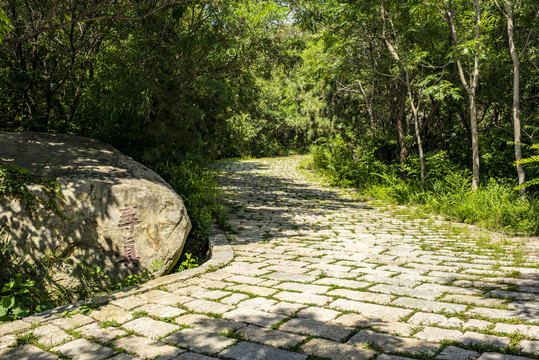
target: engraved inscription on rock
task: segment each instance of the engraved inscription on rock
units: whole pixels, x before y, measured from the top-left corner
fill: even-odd
[[[114,276],[125,276],[145,269],[150,270],[154,261],[163,264],[154,275],[159,276],[168,272],[176,263],[182,252],[191,224],[182,200],[159,175],[105,143],[82,137],[36,133],[10,133],[0,132],[0,162],[10,163],[55,181],[60,185],[64,198],[59,207],[70,220],[65,220],[39,204],[35,212],[29,211],[23,202],[16,199],[0,198],[0,227],[5,227],[16,241],[15,249],[29,261],[38,262],[46,253],[56,253],[68,258],[68,265],[58,271],[68,279],[69,275],[78,264],[83,262],[90,267],[100,266],[107,274]],[[39,196],[44,196],[40,187],[34,186],[29,189]]]

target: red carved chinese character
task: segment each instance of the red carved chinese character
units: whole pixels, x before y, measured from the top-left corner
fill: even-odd
[[[135,211],[137,210],[136,206],[132,206],[124,209],[120,209],[121,213],[120,221],[118,225],[119,228],[125,228],[129,230],[130,235],[134,235],[134,229],[136,225],[140,224],[140,223],[136,217]]]

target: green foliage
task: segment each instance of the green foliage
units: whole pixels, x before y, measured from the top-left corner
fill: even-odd
[[[34,290],[35,286],[35,282],[28,279],[22,279],[21,274],[16,274],[16,278],[4,284],[0,290],[0,323],[7,322],[25,317],[31,314],[38,306],[36,300],[31,294]]]
[[[36,211],[36,203],[42,204],[47,208],[54,212],[59,216],[65,219],[65,214],[59,209],[58,204],[63,198],[61,190],[57,183],[44,177],[30,172],[15,165],[4,163],[0,163],[0,194],[12,198],[22,199],[31,211]],[[46,196],[43,198],[30,191],[28,185],[40,185],[40,191]]]
[[[10,21],[5,12],[1,7],[0,9],[0,44],[4,40],[5,36],[13,27]]]
[[[317,144],[311,147],[311,151],[315,167],[324,173],[324,175],[330,178],[332,183],[343,186],[351,186],[363,188],[371,184],[381,182],[380,178],[377,174],[385,173],[389,170],[388,166],[378,159],[375,154],[377,149],[372,149],[364,153],[359,149],[353,149],[356,156],[356,162],[355,164],[350,149],[345,142],[339,133],[336,137],[329,140],[322,138],[318,139]]]
[[[198,267],[200,263],[200,261],[197,257],[193,257],[191,253],[184,253],[179,261],[179,265],[177,266],[176,271],[179,272],[190,269]]]
[[[205,258],[208,248],[208,235],[216,214],[221,210],[217,202],[217,185],[213,180],[214,173],[203,167],[205,159],[191,155],[175,163],[169,162],[159,164],[154,167],[182,198],[187,209],[188,214],[192,224],[192,228],[184,249],[184,253],[189,253],[194,254],[198,257]]]
[[[20,255],[13,252],[13,241],[4,230],[0,230],[0,261],[3,265],[2,272],[0,272],[0,323],[8,322],[25,317],[35,312],[43,311],[54,306],[55,302],[48,299],[43,288],[42,279],[39,270],[36,266],[28,266]]]
[[[451,162],[447,153],[442,151],[426,157],[427,179],[424,187],[419,186],[419,162],[417,158],[411,158],[407,166],[409,177],[404,181],[399,175],[400,165],[385,165],[371,155],[361,157],[356,166],[341,141],[333,140],[332,146],[326,143],[313,147],[312,153],[314,166],[334,183],[343,186],[351,186],[361,189],[364,194],[390,203],[415,205],[426,211],[445,215],[455,220],[471,224],[477,224],[491,229],[530,234],[539,234],[539,222],[538,201],[533,197],[523,200],[519,199],[519,194],[513,188],[512,182],[507,180],[491,178],[487,180],[474,192],[470,191],[471,176],[468,171],[460,170],[458,165]],[[379,166],[374,168],[375,163]]]
[[[538,163],[539,161],[539,155],[535,154],[525,158],[515,163],[515,165],[518,164],[524,165],[525,164],[531,164]],[[530,180],[519,186],[515,187],[515,189],[527,188],[531,186],[538,185],[539,183],[539,178],[535,178],[535,179]],[[539,149],[539,144],[535,144],[531,146],[530,147],[530,148],[535,150]]]

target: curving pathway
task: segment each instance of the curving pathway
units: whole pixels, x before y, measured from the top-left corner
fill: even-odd
[[[223,163],[218,180],[227,195],[223,200],[229,212],[227,237],[234,251],[234,260],[224,268],[209,266],[193,278],[173,277],[152,291],[127,293],[86,314],[81,312],[66,316],[59,312],[36,316],[0,326],[0,359],[149,359],[206,360],[217,359],[251,360],[352,359],[401,360],[409,359],[508,360],[539,359],[539,279],[538,258],[532,254],[525,254],[505,240],[485,239],[489,235],[432,219],[411,219],[355,199],[354,194],[314,184],[296,169],[301,157]],[[532,243],[518,247],[530,252]]]

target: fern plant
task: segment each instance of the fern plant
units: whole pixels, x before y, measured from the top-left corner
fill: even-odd
[[[515,161],[515,165],[521,165],[533,163],[539,163],[539,154],[536,154],[520,160],[516,162]],[[516,191],[517,190],[529,187],[535,185],[539,184],[539,178],[535,178],[535,179],[530,180],[521,185],[515,187]],[[535,144],[530,146],[531,149],[539,149],[539,144]]]

